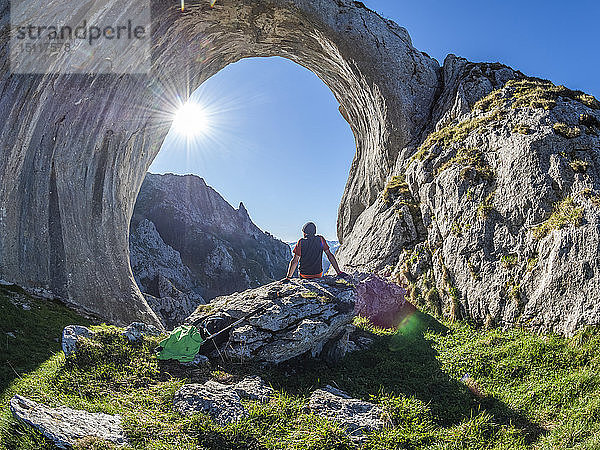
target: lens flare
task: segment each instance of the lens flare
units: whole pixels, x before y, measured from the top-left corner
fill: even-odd
[[[187,137],[191,137],[204,135],[208,133],[211,127],[208,113],[204,107],[198,103],[192,101],[188,101],[181,106],[176,112],[174,116],[173,125],[174,129],[179,133]]]

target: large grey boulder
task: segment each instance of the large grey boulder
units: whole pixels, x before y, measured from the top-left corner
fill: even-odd
[[[234,385],[235,392],[243,399],[253,400],[267,403],[274,394],[274,390],[269,386],[259,376],[255,375],[253,376],[249,376]]]
[[[279,363],[306,354],[316,357],[321,355],[324,349],[341,340],[347,343],[347,327],[353,320],[356,294],[353,286],[346,282],[329,277],[314,281],[296,280],[287,283],[281,281],[227,296],[219,297],[209,304],[200,306],[185,322],[201,327],[207,320],[220,322],[219,329],[244,317],[249,316],[246,320],[233,327],[227,335],[222,337],[219,348],[221,354],[238,361],[247,361]],[[259,313],[251,314],[259,308]],[[340,351],[334,352],[338,358]]]
[[[384,411],[381,407],[372,403],[352,398],[346,393],[329,385],[322,389],[318,389],[311,394],[308,406],[308,410],[315,414],[340,423],[352,440],[360,442],[365,438],[365,433],[380,430],[386,426]]]
[[[90,436],[96,437],[120,446],[129,444],[121,425],[121,419],[119,415],[111,415],[100,413],[90,413],[85,411],[72,409],[67,407],[51,408],[16,394],[10,401],[9,405],[12,413],[17,419],[35,428],[54,443],[58,448],[69,448],[76,444],[78,440]]]
[[[144,336],[158,336],[161,334],[161,330],[157,328],[152,325],[145,324],[140,322],[134,322],[126,327],[123,331],[122,335],[127,338],[129,342],[133,343],[136,342],[140,342]]]

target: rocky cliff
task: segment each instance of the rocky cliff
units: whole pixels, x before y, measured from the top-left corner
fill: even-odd
[[[269,234],[262,231],[252,222],[243,204],[236,210],[201,178],[193,175],[180,176],[171,174],[161,175],[148,173],[144,181],[136,202],[130,228],[130,257],[132,270],[138,284],[155,311],[162,310],[162,315],[172,325],[189,315],[198,305],[219,295],[225,295],[261,285],[284,277],[291,254],[289,247]],[[173,299],[179,299],[179,307],[173,306]]]
[[[0,278],[26,286],[46,290],[112,322],[123,324],[136,320],[160,323],[135,283],[129,267],[128,232],[136,194],[170,127],[164,113],[225,66],[247,57],[283,56],[312,71],[332,90],[356,139],[356,152],[338,214],[339,260],[349,268],[380,269],[390,266],[428,294],[424,298],[449,314],[505,325],[520,324],[567,333],[600,320],[597,212],[598,103],[592,97],[525,76],[499,64],[475,64],[450,55],[442,65],[414,47],[406,30],[353,0],[222,0],[213,7],[205,2],[192,2],[182,12],[174,2],[151,1],[151,66],[145,75],[100,74],[92,69],[84,74],[58,75],[71,56],[59,55],[46,74],[17,74],[10,71],[9,27],[0,28],[0,142]],[[144,2],[131,1],[124,6],[108,0],[100,16],[118,8],[120,16],[137,17]],[[217,279],[233,261],[214,244],[208,241]],[[64,21],[79,21],[86,15],[87,2],[66,11]],[[0,22],[10,23],[9,1],[0,0]],[[194,256],[181,254],[182,262],[194,271]],[[168,245],[183,237],[172,231],[163,237]],[[247,273],[250,282],[261,274]],[[91,58],[90,65],[106,63]]]
[[[450,55],[445,61],[442,73],[443,87],[434,106],[429,126],[419,142],[402,150],[388,178],[388,184],[369,208],[360,215],[337,255],[342,263],[353,268],[394,271],[394,275],[411,286],[413,300],[452,318],[469,318],[486,325],[521,326],[570,334],[587,324],[600,323],[600,256],[600,103],[593,97],[543,80],[531,78],[500,64],[475,64]]]

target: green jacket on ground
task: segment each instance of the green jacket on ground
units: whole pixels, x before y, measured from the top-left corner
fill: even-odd
[[[203,342],[201,335],[194,326],[179,326],[170,333],[170,335],[159,343],[162,349],[157,358],[161,360],[166,360],[173,359],[182,362],[192,362],[199,349]]]

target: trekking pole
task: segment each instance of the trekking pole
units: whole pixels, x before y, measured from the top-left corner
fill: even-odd
[[[233,323],[219,331],[209,336],[205,339],[203,343],[213,339],[215,338],[226,331],[227,331],[233,328],[241,323],[246,320],[253,315],[258,313],[265,309],[266,305],[263,305],[252,311],[243,317],[239,319]]]

